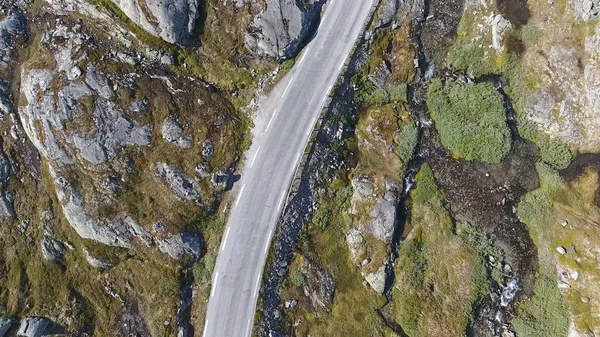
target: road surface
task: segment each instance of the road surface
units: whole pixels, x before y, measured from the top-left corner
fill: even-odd
[[[375,0],[332,0],[325,11],[318,32],[298,58],[295,66],[269,94],[255,123],[254,139],[239,181],[237,185],[238,191],[236,199],[232,202],[230,214],[223,236],[213,274],[212,287],[205,322],[204,337],[241,337],[250,336],[261,278],[271,239],[291,181],[325,101],[366,21]]]

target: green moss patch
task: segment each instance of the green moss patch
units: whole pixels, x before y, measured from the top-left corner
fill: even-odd
[[[441,139],[443,145],[458,157],[468,160],[478,160],[490,163],[499,163],[510,151],[512,142],[509,128],[506,122],[506,114],[504,109],[502,96],[495,90],[491,84],[484,83],[480,84],[466,84],[449,81],[444,82],[435,78],[431,83],[428,90],[427,106]]]

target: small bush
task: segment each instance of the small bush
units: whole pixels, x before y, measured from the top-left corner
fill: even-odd
[[[372,83],[367,79],[365,77],[363,73],[359,72],[350,79],[350,83],[354,86],[356,91],[355,96],[358,102],[362,104],[366,104],[370,102],[372,93],[375,89]]]
[[[305,278],[302,272],[298,270],[292,270],[289,277],[290,281],[293,285],[297,287],[301,287],[305,282]]]
[[[456,231],[466,245],[476,252],[477,252],[486,259],[490,256],[494,258],[497,262],[503,260],[503,252],[499,247],[495,246],[493,241],[482,231],[467,223],[460,222],[456,224]]]
[[[522,115],[517,118],[517,130],[521,138],[526,139],[531,141],[535,141],[538,133],[537,125],[526,117]]]
[[[534,287],[535,296],[532,299],[521,304],[518,316],[512,322],[515,331],[519,337],[536,337],[540,336],[549,337],[563,337],[567,335],[569,323],[569,311],[563,303],[559,290],[555,281],[547,279],[537,280]]]
[[[390,102],[390,95],[386,90],[382,89],[375,89],[370,96],[368,101],[367,103],[373,104],[377,104],[381,105],[386,104]]]
[[[517,209],[517,216],[528,226],[532,239],[537,243],[539,237],[545,233],[545,228],[555,222],[555,213],[553,208],[551,199],[545,191],[541,189],[538,189],[531,192],[527,193],[519,203]]]
[[[291,58],[293,59],[288,59],[284,61],[281,65],[281,71],[287,71],[291,69],[295,64],[295,59]]]
[[[558,172],[549,165],[544,163],[536,163],[536,167],[540,183],[541,188],[551,193],[559,189],[564,187],[564,183]]]
[[[540,152],[541,159],[546,163],[556,169],[563,169],[567,167],[570,163],[572,159],[572,154],[567,144],[558,140],[548,139],[543,139],[537,142]]]
[[[416,176],[416,187],[411,193],[412,200],[416,203],[422,204],[428,202],[436,196],[438,195],[439,191],[436,183],[430,166],[425,162],[421,167],[419,171]]]
[[[510,131],[506,122],[506,116],[503,104],[503,98],[494,88],[491,84],[464,84],[448,81],[444,83],[439,79],[434,79],[429,86],[427,104],[428,108],[444,146],[458,156],[467,160],[479,160],[490,163],[498,163],[509,153],[512,142]]]
[[[406,256],[406,265],[403,266],[407,271],[408,280],[411,286],[417,289],[423,289],[425,285],[425,271],[427,268],[427,255],[426,253],[427,249],[424,243],[419,240],[410,240],[404,247],[404,253]]]
[[[408,90],[407,83],[403,83],[399,85],[393,85],[389,87],[387,91],[388,91],[391,100],[397,102],[407,102]]]
[[[398,146],[398,150],[400,157],[405,163],[409,161],[413,156],[418,142],[418,135],[419,131],[417,127],[413,122],[404,126],[402,129],[397,141]]]
[[[538,42],[540,34],[538,27],[534,24],[527,24],[521,28],[521,36],[522,40],[525,44],[528,47],[533,46]]]
[[[194,265],[193,270],[194,280],[196,284],[203,284],[205,285],[211,283],[211,277],[214,267],[216,261],[216,257],[211,253],[207,253],[202,259],[202,260],[198,262]]]
[[[178,278],[174,275],[166,275],[160,279],[159,288],[160,293],[167,296],[174,296],[178,294],[180,289],[180,283]]]
[[[455,69],[468,71],[473,73],[473,75],[477,77],[492,73],[493,69],[487,60],[486,60],[483,47],[481,47],[476,43],[459,40],[449,52],[448,57],[450,62]]]

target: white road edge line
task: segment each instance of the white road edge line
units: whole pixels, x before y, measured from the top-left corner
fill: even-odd
[[[223,241],[221,245],[221,251],[224,251],[228,237],[229,232],[230,228],[231,227],[228,227],[225,234]]]
[[[268,131],[269,127],[270,127],[271,123],[272,122],[274,118],[277,113],[278,109],[275,109],[274,113],[273,113],[265,130],[265,132]]]
[[[281,211],[281,209],[282,203],[285,197],[285,193],[283,193],[280,199],[278,206],[278,210]]]
[[[235,203],[234,208],[237,207],[238,204],[242,196],[243,191],[245,186],[245,183],[241,188]]]
[[[214,295],[214,292],[218,283],[218,272],[215,273],[214,281],[211,288],[211,297],[215,296]]]
[[[260,273],[259,276],[257,279],[254,291],[253,298],[256,298],[260,283]]]
[[[288,84],[285,89],[282,95],[282,97],[285,96],[289,88],[292,83],[294,78],[292,77],[288,83]]]
[[[203,337],[206,337],[206,334],[208,330],[207,328],[208,326],[209,321],[208,318],[205,322],[204,327]]]
[[[260,146],[259,146],[256,151],[253,157],[253,159],[250,165],[250,167],[252,167],[257,157],[258,153],[260,149]]]
[[[248,319],[247,328],[247,335],[249,336],[251,332],[251,327],[252,319]]]
[[[265,253],[266,254],[269,247],[269,240],[270,242],[269,238],[266,242],[265,247],[264,249]]]
[[[305,57],[309,52],[310,48],[310,46],[307,46],[301,58],[298,63],[301,64],[303,61]]]

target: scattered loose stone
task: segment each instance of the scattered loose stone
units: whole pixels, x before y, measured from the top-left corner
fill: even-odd
[[[561,246],[557,246],[559,247],[556,247],[557,252],[562,255],[566,254],[567,252],[565,248]]]

